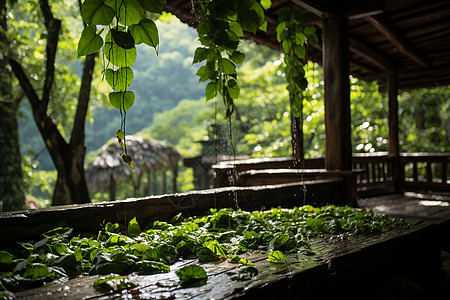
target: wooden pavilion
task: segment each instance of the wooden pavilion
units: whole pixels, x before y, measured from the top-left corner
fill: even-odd
[[[441,191],[449,191],[448,176],[449,152],[436,154],[422,153],[408,154],[400,152],[398,132],[398,92],[411,89],[450,85],[450,2],[443,0],[432,1],[420,0],[369,0],[365,1],[351,0],[272,0],[272,7],[266,11],[267,32],[246,33],[244,37],[276,49],[281,48],[275,36],[279,10],[284,7],[300,11],[304,17],[304,25],[316,26],[320,43],[309,49],[308,58],[323,66],[325,89],[324,95],[325,105],[326,154],[323,160],[298,164],[303,158],[301,128],[293,128],[293,135],[300,138],[295,144],[296,157],[292,158],[258,161],[230,162],[217,167],[218,180],[217,186],[227,185],[228,181],[221,174],[229,173],[231,167],[237,172],[242,185],[252,185],[288,182],[298,179],[298,172],[309,178],[340,176],[344,178],[350,200],[355,197],[355,183],[361,193],[391,192],[406,188]],[[352,156],[351,137],[350,94],[349,75],[368,81],[378,81],[381,89],[389,94],[389,153]],[[197,22],[192,13],[192,0],[168,0],[165,9],[179,17],[184,22],[196,27]],[[294,165],[320,169],[304,172],[295,170]],[[408,179],[405,169],[406,165],[413,171]],[[421,179],[420,173],[426,174]],[[423,166],[424,170],[417,170]]]

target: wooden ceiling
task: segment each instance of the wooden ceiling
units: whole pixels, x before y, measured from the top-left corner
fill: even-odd
[[[398,86],[400,90],[404,90],[427,87],[450,85],[450,0],[444,0],[284,0],[272,0],[272,7],[265,13],[268,24],[267,32],[259,32],[255,35],[246,33],[244,37],[278,50],[279,45],[276,39],[276,28],[278,24],[278,14],[281,7],[287,6],[294,10],[300,10],[304,17],[304,25],[312,25],[316,27],[320,41],[319,45],[309,48],[308,58],[322,64],[322,19],[338,15],[343,15],[349,18],[350,73],[355,77],[368,81],[378,80],[381,89],[385,88],[386,83],[389,72],[396,71],[399,79]],[[195,27],[197,22],[192,13],[192,0],[168,0],[165,10],[174,14],[184,22]]]

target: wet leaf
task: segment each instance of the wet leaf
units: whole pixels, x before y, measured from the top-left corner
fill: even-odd
[[[103,293],[108,293],[112,291],[118,291],[126,289],[131,289],[137,287],[137,285],[125,278],[119,275],[113,275],[105,277],[101,277],[95,280],[93,284],[93,287],[97,290]]]
[[[127,233],[132,237],[138,236],[141,232],[141,229],[136,219],[136,217],[134,217],[128,224]]]
[[[277,250],[274,250],[270,252],[268,259],[269,263],[282,264],[287,263],[287,261],[288,261],[286,257],[281,251]]]
[[[176,272],[177,277],[178,276],[180,280],[180,284],[184,286],[200,286],[206,284],[207,279],[207,275],[206,272],[203,267],[196,265],[190,265],[182,268],[177,271]]]

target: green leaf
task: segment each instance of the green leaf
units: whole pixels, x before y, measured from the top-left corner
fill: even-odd
[[[170,272],[170,267],[167,265],[163,263],[159,262],[144,260],[140,261],[139,260],[136,264],[137,269],[138,269],[140,274],[148,275],[162,273],[166,273]]]
[[[26,269],[23,275],[26,278],[31,278],[33,279],[46,277],[49,273],[49,270],[47,266],[41,263],[34,263]]]
[[[277,233],[274,238],[270,241],[269,246],[269,248],[274,249],[278,249],[282,247],[289,239],[289,234]]]
[[[141,229],[136,219],[136,217],[134,217],[128,224],[127,233],[132,237],[138,236],[141,232]]]
[[[135,42],[133,36],[128,32],[119,30],[117,27],[110,30],[111,34],[114,41],[118,46],[124,49],[130,49],[134,47],[135,46]]]
[[[81,35],[77,48],[77,54],[78,58],[82,56],[88,55],[94,53],[96,53],[103,45],[103,40],[101,36],[97,34],[96,35],[96,31],[95,26],[88,26],[86,27],[85,27]]]
[[[135,100],[135,96],[134,92],[130,91],[126,91],[124,92],[113,92],[109,93],[109,100],[112,105],[116,108],[124,111],[130,109],[133,105]]]
[[[230,59],[233,61],[237,64],[242,64],[244,62],[245,58],[245,54],[239,51],[235,51],[231,54]]]
[[[0,263],[4,264],[8,264],[13,262],[13,260],[14,256],[8,252],[4,251],[0,251]]]
[[[200,248],[196,253],[196,255],[200,262],[204,263],[221,261],[221,258],[210,249],[205,247],[204,248]]]
[[[137,52],[135,47],[128,49],[123,49],[122,47],[118,46],[116,42],[112,39],[110,30],[105,37],[104,53],[107,60],[112,64],[120,68],[123,67],[131,67],[135,61],[137,56]]]
[[[190,265],[182,268],[177,271],[176,270],[176,275],[179,277],[181,285],[186,286],[200,286],[206,284],[207,276],[206,272],[203,267],[196,265]]]
[[[131,289],[137,287],[137,285],[125,278],[119,275],[113,275],[105,277],[101,277],[95,280],[93,284],[93,287],[100,292],[104,293],[108,293],[113,291],[117,291],[127,289]]]
[[[270,252],[268,259],[269,263],[273,263],[278,264],[286,263],[288,261],[286,257],[281,251],[278,250],[274,250]]]
[[[225,250],[219,243],[217,240],[211,240],[213,241],[208,241],[203,244],[204,247],[206,247],[215,253],[215,254],[224,258],[228,255],[227,254]]]
[[[137,24],[131,25],[129,28],[130,33],[134,38],[136,44],[138,45],[142,43],[146,44],[156,49],[159,43],[159,38],[158,29],[156,25],[152,20],[148,19],[143,19]]]
[[[217,94],[216,82],[211,81],[206,85],[205,92],[206,100],[209,100],[215,98]]]
[[[295,35],[295,43],[298,45],[304,46],[303,45],[305,42],[305,38],[306,38],[304,34],[300,32],[296,32]]]
[[[234,74],[236,70],[236,65],[229,59],[225,58],[221,58],[219,61],[219,70],[224,73],[227,74]]]
[[[82,5],[81,12],[82,18],[85,23],[89,25],[109,25],[112,21],[114,17],[114,10],[109,6],[105,4],[103,0],[86,0]]]
[[[229,26],[230,26],[231,31],[235,33],[238,38],[243,37],[244,33],[241,26],[240,26],[238,22],[231,22]]]
[[[108,84],[115,90],[119,92],[122,92],[126,90],[131,84],[133,80],[134,76],[132,69],[129,67],[122,67],[115,71],[111,69],[107,69],[105,72],[105,77]]]
[[[294,47],[294,51],[297,57],[304,59],[306,54],[306,49],[303,45],[299,46],[301,45],[297,45]]]
[[[119,129],[117,130],[116,130],[115,134],[117,138],[117,139],[122,140],[124,139],[125,135],[123,131]],[[109,224],[111,224],[110,222]]]
[[[161,13],[165,4],[166,4],[166,0],[139,0],[140,3],[142,7],[146,10],[150,12],[157,13]]]
[[[226,87],[229,94],[231,98],[236,99],[239,97],[240,91],[240,87],[237,85],[233,85],[235,86],[228,86]]]
[[[271,7],[272,3],[272,1],[270,0],[261,0],[260,3],[263,8],[267,10],[268,9]]]
[[[144,9],[138,1],[139,0],[106,0],[105,3],[116,11],[117,15],[118,22],[122,25],[129,26],[133,24],[138,24],[144,15]]]
[[[196,48],[193,60],[193,64],[206,60],[208,55],[210,51],[208,48],[207,48],[200,47]]]
[[[64,227],[57,227],[57,228],[50,230],[43,234],[43,236],[50,238],[53,237],[61,239],[67,238],[71,235],[73,230],[72,228]]]

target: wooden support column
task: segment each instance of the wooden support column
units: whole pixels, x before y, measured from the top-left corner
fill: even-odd
[[[323,55],[324,87],[325,117],[326,147],[325,168],[330,171],[334,170],[349,171],[349,175],[343,177],[344,181],[343,190],[343,198],[347,204],[356,204],[356,177],[352,175],[351,119],[350,108],[349,55],[349,46],[348,19],[342,15],[338,15],[327,18],[323,20]]]
[[[349,50],[348,19],[342,16],[338,16],[328,18],[323,20],[323,63],[324,79],[325,83],[324,87],[326,142],[326,153],[325,164],[327,170],[351,170],[352,166],[351,129],[350,104],[349,63]]]
[[[396,72],[388,72],[388,78],[387,82],[388,86],[388,98],[389,116],[388,120],[389,124],[389,154],[393,159],[393,164],[392,168],[393,174],[393,179],[396,191],[400,190],[399,189],[400,166],[399,134],[398,136],[399,129],[398,106],[398,76]]]

